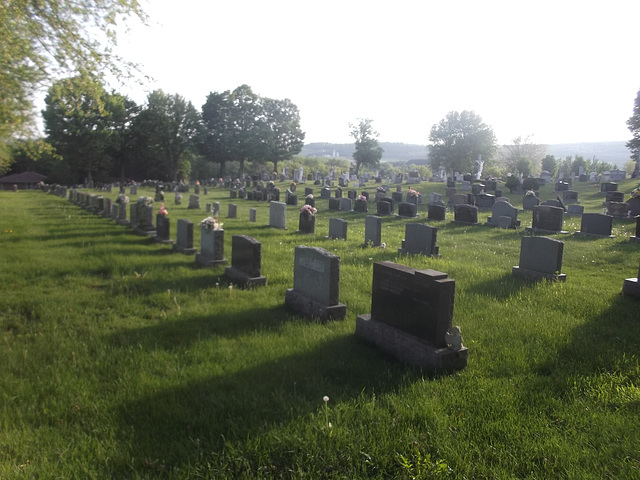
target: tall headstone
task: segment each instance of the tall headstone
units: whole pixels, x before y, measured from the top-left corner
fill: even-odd
[[[298,246],[295,248],[294,269],[294,284],[292,289],[287,289],[285,293],[285,305],[296,313],[305,317],[323,321],[333,319],[344,319],[346,315],[346,305],[339,303],[340,257],[318,247]]]
[[[371,314],[357,316],[355,334],[369,341],[402,361],[435,373],[449,372],[465,368],[467,364],[468,350],[463,346],[459,328],[452,326],[455,289],[455,280],[448,278],[448,274],[432,270],[417,270],[391,262],[374,262],[373,274]]]
[[[286,229],[286,204],[282,202],[277,202],[273,201],[268,205],[270,206],[269,217],[269,227],[284,229]]]
[[[239,286],[248,288],[258,286],[263,286],[267,284],[267,278],[261,275],[261,242],[252,237],[244,235],[232,235],[232,256],[231,265],[225,269],[225,277],[232,283]]]
[[[347,240],[347,222],[342,219],[333,217],[329,219],[329,231],[328,238],[335,239],[340,239]]]
[[[521,247],[519,265],[512,268],[512,275],[538,280],[543,279],[565,281],[567,276],[561,273],[562,265],[564,243],[560,241],[546,237],[524,236],[521,241]]]
[[[428,211],[427,218],[430,220],[435,220],[440,221],[446,219],[446,206],[442,205],[433,204],[428,206]]]
[[[371,215],[365,216],[365,233],[364,246],[372,246],[376,247],[381,246],[381,235],[382,221],[381,217]]]
[[[173,244],[174,242],[170,237],[170,220],[168,215],[159,213],[156,216],[156,230],[155,241],[159,243],[168,244]]]
[[[189,255],[197,253],[193,245],[194,235],[194,226],[191,220],[187,219],[177,219],[177,242],[173,244],[173,251]]]
[[[199,196],[193,194],[189,196],[189,200],[188,209],[198,209],[199,211],[200,207]]]
[[[235,204],[230,203],[228,206],[228,218],[237,218],[237,205]]]
[[[402,242],[401,247],[397,253],[412,254],[420,254],[428,256],[437,256],[439,253],[439,248],[437,244],[437,229],[426,224],[408,223],[405,226],[405,238]]]
[[[202,226],[200,230],[201,232],[200,252],[196,254],[195,263],[201,266],[208,266],[225,265],[229,262],[224,256],[224,229],[219,229],[217,230]]]
[[[250,208],[249,211],[249,221],[252,222],[256,222],[257,214],[257,210],[254,208]]]

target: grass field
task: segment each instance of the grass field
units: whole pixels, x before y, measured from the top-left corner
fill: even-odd
[[[211,188],[200,204],[220,201],[225,233],[225,257],[231,258],[231,235],[244,233],[262,241],[262,272],[269,285],[252,291],[229,287],[220,277],[225,267],[196,268],[193,256],[182,255],[53,195],[37,191],[0,192],[0,478],[416,478],[640,479],[640,300],[621,296],[623,280],[638,275],[640,245],[629,242],[635,223],[614,220],[614,239],[573,235],[580,227],[580,217],[564,217],[569,235],[551,235],[565,242],[563,268],[567,283],[532,283],[511,276],[525,231],[453,224],[450,210],[446,221],[428,223],[438,228],[439,258],[398,255],[406,222],[426,223],[426,204],[419,207],[420,219],[384,217],[382,239],[387,248],[363,248],[365,214],[329,211],[316,186],[316,235],[297,235],[297,208],[287,209],[287,230],[268,229],[268,204],[236,199],[238,219],[226,219],[229,191]],[[432,377],[389,358],[354,336],[356,315],[370,312],[373,262],[384,260],[445,272],[456,281],[454,325],[460,325],[469,354],[468,368],[452,375]],[[301,319],[284,309],[284,291],[293,285],[293,250],[299,244],[323,247],[341,257],[340,301],[347,305],[347,319],[322,324]],[[601,212],[603,199],[597,186],[574,184],[586,212]],[[177,218],[189,218],[196,224],[207,214],[174,205],[172,193],[167,200],[173,239]],[[332,214],[349,221],[348,241],[325,239]],[[444,185],[423,183],[416,188],[427,198],[430,191],[444,193]],[[556,198],[551,185],[541,189],[541,199]],[[523,227],[531,225],[531,212],[520,212]],[[636,182],[619,181],[620,190],[630,191]],[[521,194],[507,194],[515,206],[521,206]],[[257,208],[257,223],[249,222],[249,208]],[[153,196],[152,189],[139,189],[139,194]],[[480,212],[481,224],[491,212]]]

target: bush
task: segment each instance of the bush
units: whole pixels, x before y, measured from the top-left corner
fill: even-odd
[[[513,193],[513,189],[520,185],[520,180],[516,177],[512,175],[512,176],[507,177],[505,184],[505,187],[509,189],[511,193],[512,191]]]

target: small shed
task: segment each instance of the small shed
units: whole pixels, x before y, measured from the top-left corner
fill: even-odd
[[[44,181],[47,177],[36,172],[27,171],[21,173],[13,174],[0,178],[0,189],[5,190],[13,190],[13,185],[17,185],[19,189],[31,189],[36,188],[38,183]]]

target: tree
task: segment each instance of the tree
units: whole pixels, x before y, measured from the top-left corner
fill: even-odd
[[[555,175],[556,171],[558,167],[558,163],[554,155],[547,155],[542,159],[541,166],[542,170],[548,171],[551,176]]]
[[[45,109],[42,113],[46,132],[49,142],[69,165],[75,174],[75,180],[81,180],[83,175],[90,184],[96,175],[100,178],[106,178],[110,172],[112,158],[108,151],[113,147],[115,126],[119,120],[114,113],[121,108],[124,96],[107,94],[100,83],[89,78],[79,76],[54,82],[45,99]]]
[[[201,130],[200,117],[199,113],[190,102],[186,101],[182,96],[166,94],[161,90],[155,90],[148,95],[147,104],[134,121],[134,133],[156,160],[156,165],[152,166],[153,172],[161,178],[178,181],[181,171],[181,161],[188,161],[188,154],[196,148],[195,141]]]
[[[540,161],[546,155],[547,149],[546,145],[532,143],[530,136],[525,137],[519,136],[513,140],[513,145],[504,145],[500,151],[501,163],[506,167],[508,171],[513,173],[520,172],[526,177],[533,173],[540,171]]]
[[[371,119],[365,119],[359,118],[357,124],[348,124],[351,129],[350,135],[355,139],[355,152],[352,154],[355,161],[354,175],[358,175],[359,169],[362,165],[368,168],[377,168],[384,151],[379,145],[377,138],[379,134],[373,130]]]
[[[627,121],[628,128],[632,134],[632,139],[625,144],[632,154],[631,158],[637,163],[632,174],[632,178],[640,177],[640,91],[638,91],[634,104],[633,114]]]
[[[452,111],[448,113],[446,117],[437,124],[432,126],[429,137],[430,144],[429,149],[429,159],[431,163],[432,171],[439,171],[441,163],[448,172],[473,172],[477,171],[476,162],[480,154],[485,161],[492,157],[496,149],[496,139],[491,127],[483,123],[481,117],[470,111],[456,112]]]
[[[213,92],[208,95],[205,103],[202,107],[202,113],[203,131],[198,143],[202,153],[209,161],[220,164],[220,177],[223,177],[225,173],[225,163],[231,159],[230,147],[231,137],[227,134],[231,129],[231,117],[229,111],[231,105],[230,98],[230,91],[226,91],[221,93]]]
[[[66,75],[96,78],[100,72],[110,71],[119,78],[132,67],[112,54],[111,48],[116,44],[116,27],[120,23],[134,17],[146,22],[146,17],[137,0],[85,0],[72,2],[61,0],[4,0],[0,6],[0,140],[5,141],[28,125],[33,116],[32,95],[46,79],[55,76],[59,78]],[[102,44],[94,38],[99,31],[102,35]]]
[[[267,161],[273,162],[274,166],[274,171],[277,171],[277,162],[289,159],[300,152],[304,144],[305,133],[301,129],[299,112],[297,106],[292,103],[289,99],[279,100],[264,98],[262,103],[264,119],[266,123],[266,128],[264,142],[264,156]]]

